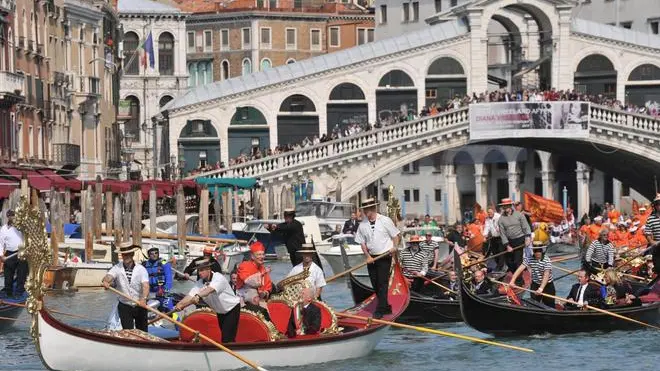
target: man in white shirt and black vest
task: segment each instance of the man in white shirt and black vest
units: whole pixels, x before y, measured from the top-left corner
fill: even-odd
[[[202,300],[213,310],[216,312],[221,333],[221,343],[230,343],[235,341],[239,323],[241,306],[239,297],[235,294],[228,281],[221,273],[213,272],[211,267],[213,263],[209,258],[198,261],[196,266],[197,272],[199,278],[195,285],[183,299],[173,308],[178,312],[192,304],[197,304]]]
[[[118,252],[122,256],[122,261],[111,268],[102,281],[103,286],[107,289],[114,283],[117,289],[133,299],[138,301],[142,306],[146,306],[146,300],[149,294],[149,276],[145,267],[134,262],[134,255],[136,251],[141,251],[140,247],[129,242],[120,244]],[[118,306],[118,312],[123,329],[136,329],[148,332],[147,310],[143,307],[137,305],[133,302],[125,298],[120,296]]]
[[[7,219],[7,223],[0,228],[0,262],[4,262],[4,267],[5,285],[4,290],[8,297],[13,295],[22,296],[25,291],[25,283],[28,273],[28,265],[26,260],[19,260],[18,255],[19,246],[23,244],[23,236],[21,232],[17,230],[13,223],[14,213],[13,209],[6,212]],[[16,290],[14,293],[14,287]]]
[[[374,258],[380,255],[394,253],[399,242],[400,232],[389,217],[379,214],[376,209],[378,202],[373,198],[368,198],[362,202],[361,206],[367,218],[361,223],[355,236],[355,241],[360,244],[365,255],[368,263],[367,267],[371,282],[378,299],[378,305],[373,318],[381,319],[383,315],[392,313],[391,307],[388,302],[388,288],[391,264],[392,260],[391,256],[385,257],[375,261]]]

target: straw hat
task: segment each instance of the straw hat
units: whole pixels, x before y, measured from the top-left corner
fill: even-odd
[[[123,242],[118,245],[118,247],[115,251],[118,253],[123,254],[127,254],[136,252],[141,250],[141,247],[131,242]]]
[[[306,244],[302,244],[302,249],[296,251],[296,253],[316,253],[315,245],[310,243],[304,243]]]
[[[412,235],[409,240],[408,243],[419,243],[423,241],[419,235]]]
[[[295,208],[285,208],[283,212],[284,216],[295,216]]]
[[[499,204],[497,205],[499,206],[503,206],[512,205],[515,203],[509,198],[503,198]]]
[[[361,209],[364,209],[372,207],[379,205],[379,202],[374,198],[368,198],[364,200],[363,200],[360,206]]]
[[[205,258],[200,260],[195,263],[195,270],[199,271],[200,270],[206,268],[210,268],[213,264],[213,263],[210,258]]]

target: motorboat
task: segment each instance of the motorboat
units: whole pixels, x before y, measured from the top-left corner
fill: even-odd
[[[301,217],[314,216],[319,219],[319,224],[327,226],[327,230],[322,230],[321,233],[337,233],[342,231],[345,222],[351,218],[351,214],[355,209],[355,205],[348,203],[326,201],[319,199],[313,199],[313,200],[297,202],[295,208],[297,218]]]
[[[350,234],[338,234],[333,236],[329,239],[324,241],[322,248],[317,247],[318,252],[331,266],[333,273],[339,273],[344,271],[349,268],[363,263],[366,259],[360,245],[355,242],[354,235]],[[363,277],[369,275],[365,266],[354,272],[355,275]],[[345,253],[342,253],[342,245]]]

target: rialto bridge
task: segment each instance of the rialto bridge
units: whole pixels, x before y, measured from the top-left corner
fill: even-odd
[[[537,54],[539,64],[530,66],[546,84],[560,90],[576,90],[586,94],[604,94],[623,102],[636,95],[640,86],[660,93],[660,37],[570,17],[572,7],[564,1],[535,0],[474,1],[438,18],[439,23],[422,30],[233,79],[217,82],[192,89],[166,106],[161,118],[169,125],[171,154],[185,157],[187,166],[195,168],[201,157],[212,164],[234,157],[252,147],[273,148],[278,144],[299,143],[304,139],[329,133],[336,126],[360,121],[374,123],[403,108],[417,112],[423,107],[460,95],[485,92],[489,87],[485,27],[490,19],[512,9],[528,11],[540,29]],[[660,120],[646,115],[627,113],[591,103],[585,113],[590,120],[585,135],[575,138],[539,136],[532,131],[503,131],[500,137],[471,139],[469,107],[394,125],[325,143],[203,174],[207,176],[240,176],[259,177],[275,191],[300,177],[310,178],[327,185],[325,193],[332,194],[341,182],[341,199],[347,199],[392,170],[423,157],[476,142],[499,144],[538,149],[541,153],[544,194],[552,194],[553,172],[550,153],[571,155],[580,161],[576,170],[578,178],[578,212],[588,209],[588,167],[599,168],[630,185],[647,197],[654,194],[654,175],[660,174]],[[449,193],[449,220],[456,209],[455,171],[450,163],[442,167],[445,186]],[[516,196],[519,172],[515,161],[509,161],[509,193]],[[476,201],[486,200],[487,187],[483,181],[476,186]],[[475,183],[483,179],[484,169],[475,164]],[[197,137],[196,147],[186,145]]]

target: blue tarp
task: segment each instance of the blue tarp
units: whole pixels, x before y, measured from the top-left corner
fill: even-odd
[[[64,224],[64,235],[65,237],[76,238],[71,236],[77,233],[80,234],[80,225],[78,224]],[[46,231],[49,235],[51,232],[51,226],[49,222],[47,225],[46,223]],[[79,238],[81,237],[76,237]]]

